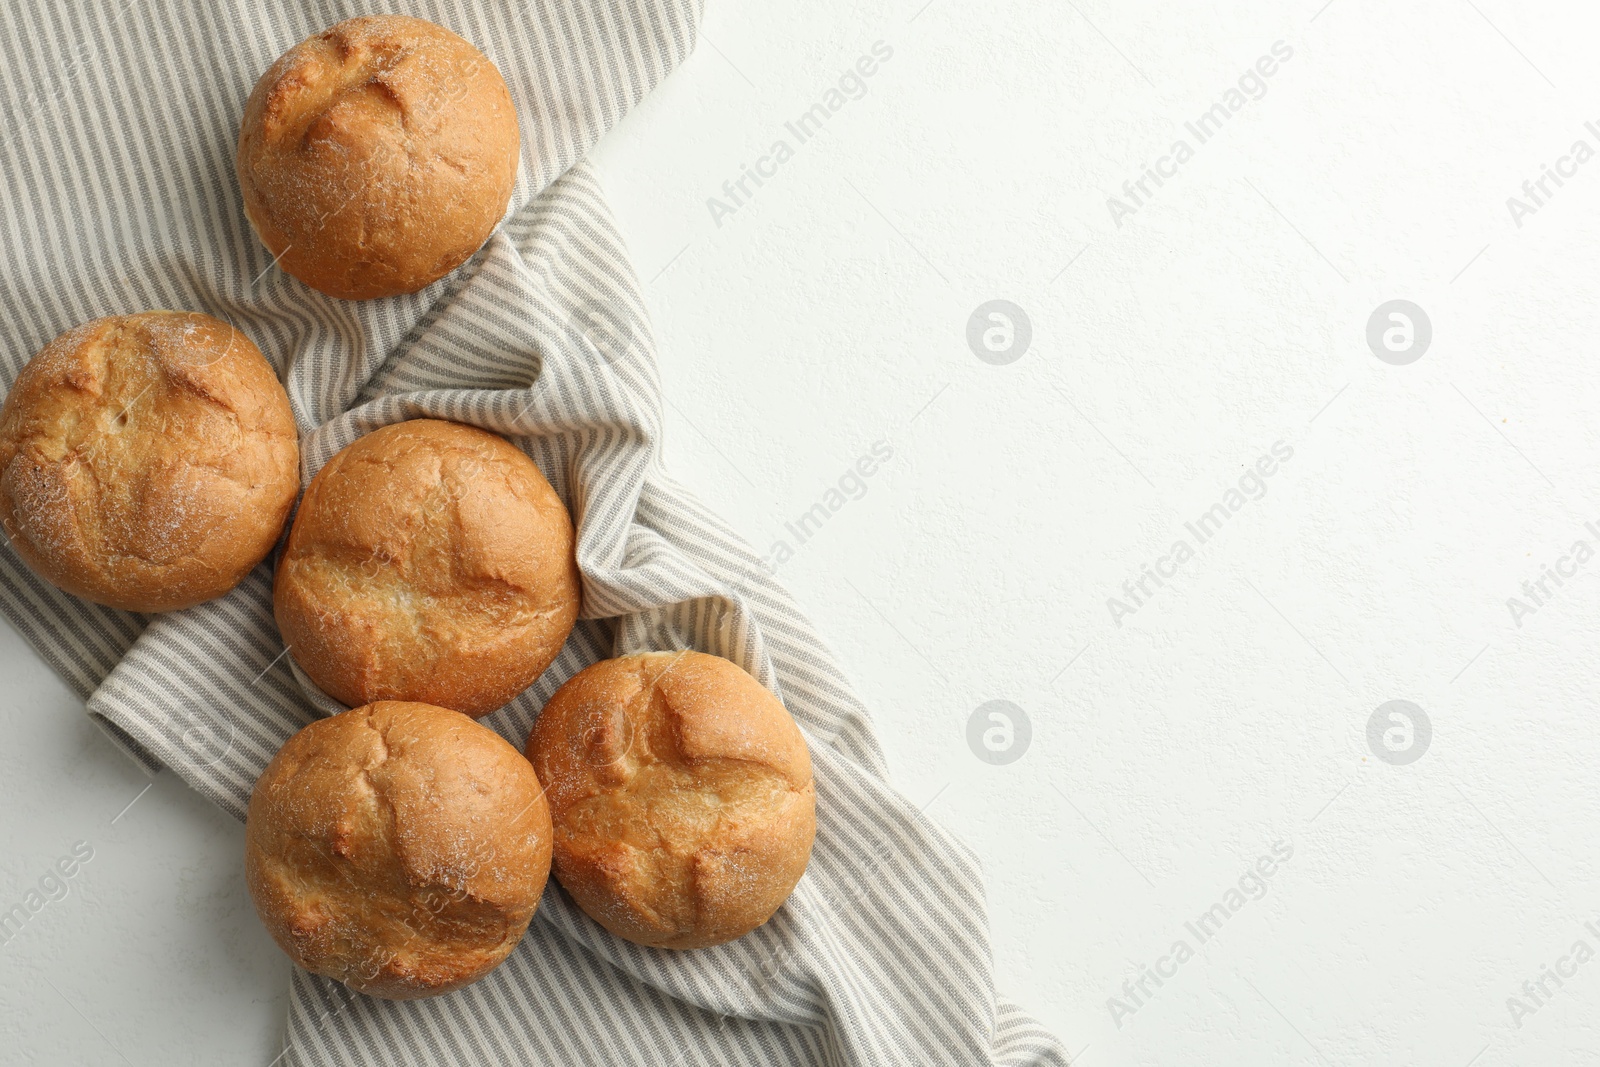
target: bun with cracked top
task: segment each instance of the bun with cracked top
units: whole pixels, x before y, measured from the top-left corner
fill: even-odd
[[[534,682],[557,655],[575,623],[581,601],[572,522],[562,502],[533,461],[502,438],[471,426],[421,418],[385,426],[353,443],[330,459],[308,486],[278,565],[274,601],[279,629],[296,662],[322,691],[350,707],[378,700],[421,700],[479,717],[503,706]]]
[[[260,78],[246,104],[235,161],[246,217],[283,269],[315,289],[343,299],[366,299],[417,291],[459,267],[483,244],[505,213],[515,181],[521,142],[514,107],[501,73],[478,49],[446,28],[401,14],[351,18],[305,40],[281,56]]]
[[[815,833],[815,791],[809,754],[799,728],[778,699],[731,661],[697,652],[661,652],[600,661],[574,676],[550,699],[530,735],[527,751],[549,800],[554,828],[554,869],[558,881],[588,915],[614,934],[641,945],[677,949],[709,947],[738,938],[766,922],[789,896],[807,866]]]
[[[208,315],[175,311],[153,311],[95,319],[55,337],[22,370],[0,409],[0,528],[21,558],[40,575],[71,594],[136,613],[175,610],[210,600],[232,589],[272,550],[299,489],[298,437],[287,394],[258,348],[244,334]]]
[[[551,825],[543,790],[525,759],[499,735],[456,712],[419,703],[380,702],[311,723],[285,743],[258,780],[249,803],[246,832],[247,889],[268,932],[298,965],[372,996],[409,1000],[444,993],[477,981],[507,957],[524,935],[547,881],[551,855]]]

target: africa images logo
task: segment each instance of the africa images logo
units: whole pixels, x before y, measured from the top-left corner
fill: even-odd
[[[997,699],[985,702],[970,714],[966,728],[966,738],[972,753],[985,763],[1001,766],[1016,762],[1026,753],[1032,738],[1031,721],[1023,709],[1011,701]]]
[[[1251,903],[1268,895],[1271,879],[1294,857],[1293,843],[1281,839],[1271,844],[1270,851],[1259,856],[1217,900],[1193,919],[1184,923],[1184,933],[1173,940],[1166,953],[1156,958],[1152,965],[1139,965],[1136,976],[1124,980],[1119,996],[1114,994],[1107,999],[1107,1008],[1117,1029],[1121,1029],[1127,1019],[1149,1004],[1168,980],[1176,978],[1182,966],[1197,955],[1199,949],[1218,936],[1227,924]]]
[[[1553,564],[1543,564],[1539,576],[1522,582],[1520,589],[1522,596],[1510,596],[1506,601],[1511,620],[1516,628],[1522,628],[1525,619],[1550,604],[1569,580],[1576,578],[1582,568],[1596,556],[1596,550],[1587,539],[1580,537],[1573,541],[1566,553],[1556,558]],[[1593,521],[1585,523],[1584,531],[1600,544],[1600,527]]]
[[[1244,110],[1251,101],[1259,101],[1268,93],[1268,80],[1295,55],[1293,47],[1279,39],[1270,46],[1270,55],[1262,55],[1238,77],[1236,84],[1225,90],[1219,101],[1193,119],[1184,123],[1184,128],[1195,144],[1183,137],[1176,138],[1167,153],[1158,157],[1153,166],[1146,164],[1138,176],[1123,183],[1121,191],[1124,196],[1108,195],[1107,206],[1112,221],[1120,230],[1124,219],[1148,204],[1166,181],[1177,177],[1180,167],[1194,157],[1198,146],[1203,145],[1216,136],[1234,115]]]
[[[777,569],[794,558],[797,548],[815,537],[828,522],[851,502],[864,498],[870,490],[870,481],[896,454],[890,441],[880,439],[840,474],[835,483],[827,488],[819,499],[792,521],[785,523],[785,531],[793,538],[793,542],[781,537],[773,542],[767,555],[762,557],[761,564],[769,573],[776,573]]]
[[[1587,139],[1580,137],[1573,142],[1567,153],[1557,157],[1553,167],[1549,164],[1541,164],[1539,177],[1523,181],[1520,191],[1522,195],[1508,197],[1506,202],[1509,215],[1516,228],[1521,229],[1527,220],[1548,204],[1566,183],[1563,179],[1572,179],[1578,176],[1579,168],[1595,157],[1596,150]],[[1590,121],[1585,124],[1585,133],[1600,143],[1600,124]]]
[[[1369,750],[1379,759],[1394,766],[1410,765],[1420,759],[1430,746],[1433,735],[1431,720],[1423,709],[1413,702],[1396,698],[1382,704],[1370,715],[1366,729]]]
[[[756,158],[753,166],[741,163],[741,175],[723,182],[722,189],[723,197],[707,197],[706,205],[713,221],[720,229],[724,219],[748,204],[760,187],[777,175],[779,167],[794,157],[797,146],[804,145],[822,131],[828,121],[852,101],[864,98],[868,92],[867,80],[894,56],[894,49],[882,39],[873,43],[869,54],[863,54],[839,75],[836,85],[827,89],[822,96],[794,120],[785,122],[784,129],[791,138],[779,137],[769,147],[766,153]]]
[[[1523,982],[1519,991],[1508,998],[1506,1003],[1511,1023],[1519,1030],[1523,1027],[1525,1019],[1547,1006],[1566,985],[1566,981],[1577,977],[1581,967],[1597,955],[1588,938],[1593,937],[1600,942],[1600,926],[1592,920],[1584,924],[1583,935],[1575,939],[1568,952],[1556,958],[1554,965],[1542,964],[1538,976]]]
[[[59,857],[24,895],[22,900],[0,914],[0,945],[9,944],[37,914],[50,905],[64,899],[71,893],[71,881],[96,854],[91,844],[80,840],[73,844],[69,853]]]
[[[973,311],[967,323],[966,334],[969,347],[977,358],[991,366],[1004,366],[1015,362],[1026,354],[1032,339],[1031,321],[1025,311],[1015,303],[1001,298],[985,302]]]
[[[1294,456],[1294,449],[1280,439],[1270,447],[1270,455],[1264,454],[1237,480],[1236,487],[1227,488],[1220,499],[1184,526],[1189,537],[1177,537],[1166,554],[1154,561],[1154,571],[1150,563],[1143,564],[1141,574],[1122,582],[1122,597],[1107,597],[1106,605],[1113,623],[1120,629],[1125,618],[1134,614],[1149,603],[1168,580],[1175,578],[1182,566],[1197,555],[1197,550],[1215,537],[1233,516],[1239,513],[1249,502],[1260,499],[1267,494],[1267,480]]]

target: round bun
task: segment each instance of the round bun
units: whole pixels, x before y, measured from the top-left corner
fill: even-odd
[[[288,740],[257,781],[248,809],[245,878],[257,911],[272,937],[298,965],[369,995],[408,1000],[443,993],[477,981],[509,955],[525,932],[547,881],[551,857],[551,823],[543,790],[527,761],[499,735],[456,712],[423,704],[384,701],[312,723]]]
[[[25,366],[0,409],[0,528],[24,562],[55,585],[87,600],[139,613],[181,609],[216,597],[235,587],[270,551],[281,532],[299,487],[297,434],[288,399],[272,368],[252,341],[226,323],[196,312],[154,311],[92,320],[56,337]]]
[[[344,299],[365,299],[417,291],[463,264],[485,241],[505,213],[514,186],[520,149],[517,121],[509,91],[497,68],[476,47],[445,28],[407,15],[378,15],[353,18],[306,39],[283,55],[261,76],[248,100],[241,125],[236,164],[246,216],[282,268],[316,290]]]
[[[556,493],[530,458],[497,435],[448,421],[416,420],[384,426],[336,454],[309,484],[278,566],[274,609],[283,638],[304,672],[328,695],[350,706],[386,699],[424,701],[479,717],[503,706],[532,684],[559,652],[575,622],[581,600],[572,521]]]
[[[815,833],[815,791],[808,749],[795,722],[774,696],[732,662],[695,651],[638,655],[599,662],[570,679],[547,703],[528,741],[528,755],[548,793],[554,827],[554,869],[559,882],[587,914],[614,934],[642,945],[678,949],[708,947],[742,936],[768,920],[793,890],[807,866]]]

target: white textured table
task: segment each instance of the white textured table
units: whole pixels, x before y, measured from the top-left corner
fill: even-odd
[[[1600,537],[1594,357],[1600,79],[1591,50],[1600,19],[1572,4],[1514,5],[1503,0],[1163,3],[846,4],[711,6],[700,51],[604,144],[596,159],[643,278],[662,345],[669,467],[769,555],[872,698],[902,788],[985,857],[1000,982],[1091,1064],[1430,1063],[1449,1067],[1592,1063],[1600,1032],[1600,876],[1595,860],[1600,732],[1592,720]],[[0,630],[0,908],[61,891],[0,948],[0,1061],[21,1063],[266,1064],[278,1053],[288,966],[256,923],[239,876],[240,828],[169,777],[147,780],[97,735],[70,694],[9,630]],[[996,299],[1022,309],[1007,320],[968,321]]]

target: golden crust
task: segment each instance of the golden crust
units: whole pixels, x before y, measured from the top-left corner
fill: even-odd
[[[248,220],[283,269],[323,293],[346,299],[364,299],[417,291],[460,266],[483,244],[503,216],[514,186],[521,143],[510,92],[496,67],[474,46],[443,27],[409,16],[379,15],[351,18],[305,40],[281,56],[259,79],[245,107],[235,164]]]
[[[561,501],[532,460],[505,440],[480,429],[438,420],[414,420],[383,427],[336,454],[310,483],[294,522],[275,577],[275,615],[294,658],[322,691],[350,706],[388,699],[425,701],[479,717],[501,707],[531,685],[557,655],[576,621],[581,597],[572,522]]]
[[[535,912],[551,866],[551,826],[546,799],[527,760],[498,735],[457,712],[418,703],[380,702],[311,723],[286,743],[256,783],[249,807],[246,834],[246,882],[261,919],[274,939],[297,964],[369,995],[407,1000],[447,992],[480,979],[514,950]]]
[[[740,937],[768,920],[789,895],[807,867],[815,832],[815,791],[808,749],[794,720],[774,696],[732,662],[697,652],[648,654],[601,661],[570,679],[548,702],[528,740],[527,753],[548,793],[555,831],[554,866],[557,879],[587,914],[619,937],[644,945],[678,949],[708,947]]]
[[[270,552],[291,510],[299,485],[297,433],[286,393],[256,345],[226,323],[196,312],[153,311],[95,319],[64,333],[45,346],[21,372],[0,411],[0,527],[24,561],[49,581],[78,597],[130,611],[157,612],[192,606],[230,591]]]

